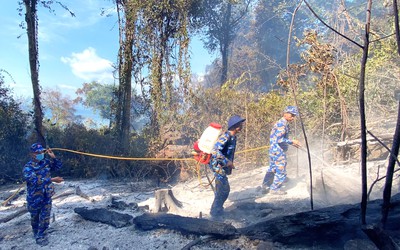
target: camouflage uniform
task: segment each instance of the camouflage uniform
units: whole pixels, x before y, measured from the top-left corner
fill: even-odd
[[[231,168],[226,166],[229,161],[233,162],[236,146],[236,136],[232,136],[229,131],[227,131],[220,136],[214,147],[209,165],[215,176],[215,195],[213,203],[211,207],[210,215],[217,216],[222,215],[223,211],[223,204],[227,199],[229,195],[230,191],[230,187],[227,175],[230,175],[232,170]]]
[[[294,144],[288,137],[290,132],[290,128],[289,123],[285,118],[281,118],[274,126],[271,131],[270,138],[270,147],[269,151],[270,163],[269,169],[268,169],[263,181],[263,186],[266,187],[270,186],[270,190],[279,190],[286,177],[286,169],[287,161],[285,152],[288,150],[288,145]]]
[[[45,235],[45,231],[49,226],[52,203],[52,197],[54,193],[54,185],[51,181],[50,171],[59,170],[62,166],[62,162],[57,159],[52,159],[50,160],[46,158],[38,162],[31,160],[24,166],[23,175],[27,184],[27,208],[31,215],[31,224],[35,239],[38,240],[43,239]]]

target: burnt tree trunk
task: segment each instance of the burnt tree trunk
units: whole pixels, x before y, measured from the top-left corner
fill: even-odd
[[[111,225],[117,228],[125,227],[131,225],[132,225],[132,221],[133,217],[130,215],[107,210],[108,209],[102,208],[88,209],[84,207],[79,207],[74,209],[74,212],[78,214],[85,219],[90,221],[99,222]]]
[[[393,239],[381,226],[375,225],[370,225],[363,228],[363,230],[369,238],[379,249],[392,250],[398,250],[400,249],[393,240]]]
[[[366,233],[359,225],[361,208],[357,205],[339,205],[317,210],[299,213],[293,215],[285,216],[263,221],[238,230],[239,233],[253,239],[272,241],[291,246],[318,247],[322,249],[328,248],[330,249],[334,248],[343,249],[344,244],[350,240],[355,239],[361,239],[368,240]],[[400,235],[400,226],[398,222],[400,221],[400,193],[392,197],[393,201],[390,208],[391,210],[390,218],[385,232],[380,234],[380,236],[386,235],[393,237]],[[369,210],[365,218],[372,222],[378,223],[381,208],[382,200],[374,200],[369,203]],[[394,244],[393,241],[389,241],[386,236],[386,243]]]
[[[233,237],[237,234],[237,230],[234,226],[222,222],[212,221],[206,219],[202,219],[187,217],[183,217],[178,215],[170,214],[151,214],[147,213],[140,216],[136,217],[133,221],[135,225],[139,228],[143,230],[149,230],[161,228],[176,230],[187,233],[198,235],[212,235],[219,238],[224,238],[224,239]]]

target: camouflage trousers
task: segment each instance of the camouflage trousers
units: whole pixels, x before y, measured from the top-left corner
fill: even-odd
[[[224,203],[227,199],[229,195],[230,191],[230,187],[228,179],[225,175],[224,177],[215,179],[215,195],[214,200],[212,204],[210,212],[211,216],[219,216],[223,214],[223,205]]]
[[[286,172],[286,167],[287,163],[286,154],[284,151],[275,151],[269,154],[270,160],[270,165],[264,178],[263,182],[263,186],[266,187],[270,187],[271,190],[277,190],[279,189],[286,178],[287,173]]]
[[[35,239],[45,238],[45,232],[48,228],[50,223],[50,218],[52,205],[52,201],[51,198],[47,198],[49,199],[44,199],[42,203],[38,204],[35,204],[35,206],[28,206],[28,211],[30,212],[31,218],[31,225],[34,235]]]

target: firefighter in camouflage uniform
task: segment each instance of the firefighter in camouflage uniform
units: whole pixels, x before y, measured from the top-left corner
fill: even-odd
[[[215,176],[215,195],[214,200],[211,207],[210,214],[213,218],[223,216],[223,204],[227,199],[229,195],[230,191],[230,187],[227,175],[230,175],[234,167],[233,163],[236,146],[236,134],[242,130],[245,119],[237,115],[234,115],[229,119],[228,124],[228,131],[224,132],[219,138],[214,147],[212,151],[211,159],[209,165]]]
[[[290,144],[296,147],[300,147],[301,146],[298,140],[289,139],[290,129],[289,123],[293,121],[298,114],[298,109],[294,106],[289,106],[285,108],[283,116],[274,126],[271,131],[270,136],[270,146],[269,150],[270,164],[269,168],[267,171],[262,184],[265,193],[269,191],[272,194],[283,195],[287,193],[281,189],[282,184],[286,178],[286,164],[287,166],[286,152]]]
[[[36,143],[30,147],[30,152],[31,160],[24,166],[23,173],[27,186],[27,208],[31,216],[31,224],[36,243],[42,246],[49,244],[46,235],[46,231],[49,226],[52,203],[52,197],[54,193],[54,186],[53,182],[58,183],[62,182],[64,178],[58,177],[51,178],[50,171],[59,170],[62,166],[62,162],[58,159],[50,149],[45,150],[40,144]],[[45,152],[49,155],[51,159],[45,158]]]

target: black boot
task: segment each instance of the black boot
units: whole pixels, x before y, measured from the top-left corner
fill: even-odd
[[[272,172],[267,172],[264,178],[262,185],[263,188],[268,187],[268,188],[272,185],[274,177],[275,174]]]

